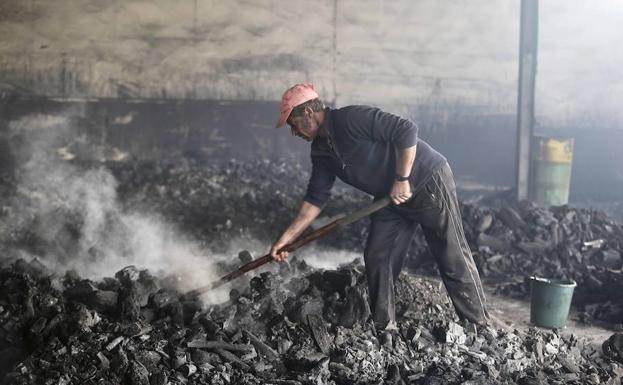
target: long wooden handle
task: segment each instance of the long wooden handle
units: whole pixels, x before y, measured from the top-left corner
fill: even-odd
[[[388,205],[391,201],[389,197],[385,197],[351,214],[338,219],[312,232],[305,236],[300,238],[295,241],[284,246],[279,252],[284,251],[291,252],[333,231],[339,227],[352,223],[375,212]],[[274,260],[270,253],[267,254],[248,263],[242,266],[238,269],[222,277],[218,280],[214,282],[191,291],[187,294],[192,296],[200,294],[216,288],[246,273]]]

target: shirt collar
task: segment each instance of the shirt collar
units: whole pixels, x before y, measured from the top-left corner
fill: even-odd
[[[322,127],[325,131],[330,137],[333,137],[334,132],[333,119],[333,112],[334,110],[328,107],[323,111],[325,112],[324,119]]]

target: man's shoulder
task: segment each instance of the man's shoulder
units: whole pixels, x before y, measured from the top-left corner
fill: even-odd
[[[334,110],[335,112],[340,113],[348,114],[349,113],[365,113],[373,111],[379,111],[379,108],[374,106],[366,105],[348,105]]]
[[[368,121],[382,111],[378,108],[373,106],[367,105],[348,105],[332,111],[334,111],[334,117],[336,121],[342,124],[347,123],[348,126],[353,124],[357,125]]]

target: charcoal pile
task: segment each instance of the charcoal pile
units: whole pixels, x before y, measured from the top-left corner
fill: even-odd
[[[234,160],[225,163],[201,164],[189,160],[182,163],[171,164],[160,162],[123,162],[111,164],[111,170],[119,182],[119,196],[128,207],[151,209],[156,209],[181,226],[184,230],[200,239],[209,239],[212,244],[241,234],[246,234],[265,241],[272,241],[287,226],[294,216],[306,191],[309,173],[306,168],[297,163],[282,161],[259,160],[252,162],[242,162]],[[324,219],[328,220],[338,215],[351,212],[372,201],[368,195],[351,188],[337,185],[332,192],[332,199],[323,212]],[[347,249],[359,249],[367,231],[366,221],[362,221],[338,233],[331,234],[321,242]]]
[[[623,321],[623,300],[619,293],[623,291],[622,257],[623,227],[600,211],[564,206],[546,209],[524,202],[518,205],[499,198],[497,204],[462,204],[464,228],[481,275],[486,279],[506,282],[498,289],[503,294],[525,298],[529,295],[529,286],[524,279],[533,275],[578,281],[573,303],[585,310],[586,319],[618,323]],[[161,213],[168,221],[215,250],[226,250],[232,239],[241,236],[259,240],[268,246],[293,217],[306,190],[308,170],[293,162],[261,160],[250,162],[230,161],[225,163],[201,164],[186,160],[178,163],[128,161],[106,163],[114,176],[121,204],[130,210]],[[23,188],[14,185],[7,177],[2,180],[2,187],[20,203],[0,207],[0,249],[7,255],[16,256],[15,250],[26,250],[29,254],[59,259],[75,257],[82,250],[73,250],[72,246],[81,235],[84,220],[72,206],[60,205],[49,212],[48,218],[42,216],[36,211],[42,200],[52,205],[58,197],[37,189],[25,192]],[[323,212],[325,222],[341,214],[352,212],[371,201],[366,194],[338,184],[334,189],[332,198]],[[348,226],[317,241],[319,245],[335,247],[344,250],[361,251],[367,234],[367,219]],[[436,265],[426,245],[422,232],[418,229],[411,247],[407,266],[410,270],[425,274],[437,274]],[[106,239],[123,239],[127,232],[118,217],[108,216],[100,234],[106,244]],[[55,233],[47,236],[33,230],[46,225],[51,219],[57,224]],[[97,258],[97,248],[91,248],[92,258]],[[122,255],[125,250],[115,250]]]
[[[398,330],[377,332],[369,321],[363,266],[356,262],[331,270],[314,269],[293,257],[289,263],[275,264],[247,281],[240,281],[231,290],[228,302],[211,305],[204,304],[200,298],[180,293],[167,284],[171,279],[154,277],[148,271],[129,266],[98,282],[81,278],[71,271],[60,277],[50,275],[39,263],[20,260],[0,269],[0,283],[5,290],[0,291],[1,354],[4,382],[12,384],[289,384],[620,384],[623,368],[610,352],[621,343],[608,343],[608,355],[571,335],[532,329],[525,334],[518,331],[476,327],[458,321],[443,290],[437,282],[405,275],[398,282]]]
[[[587,322],[593,319],[614,323],[623,323],[623,297],[617,294],[623,291],[623,226],[609,218],[604,212],[567,206],[544,208],[525,202],[519,204],[498,200],[497,205],[463,204],[462,208],[465,232],[482,276],[492,280],[514,283],[501,285],[500,292],[516,297],[527,298],[530,289],[524,278],[534,275],[558,279],[572,279],[578,282],[573,304],[584,308]],[[190,164],[172,166],[119,163],[115,172],[120,182],[120,188],[130,201],[140,196],[142,202],[151,202],[199,236],[228,237],[243,230],[268,243],[289,223],[305,190],[308,173],[298,165],[286,162],[257,161],[250,163],[231,161],[227,165],[201,166]],[[318,242],[322,244],[357,251],[361,250],[367,233],[367,221],[360,221]],[[323,213],[328,217],[353,211],[370,200],[367,196],[352,189],[336,187],[330,202]],[[422,232],[418,229],[410,250],[408,267],[418,273],[437,274],[434,261],[426,246]]]
[[[134,251],[126,248],[135,243],[132,239],[133,213],[149,215],[173,227],[187,238],[216,253],[226,253],[235,239],[259,240],[267,248],[293,217],[306,188],[307,172],[299,165],[285,162],[261,161],[246,163],[236,161],[211,165],[197,164],[190,161],[173,165],[157,162],[114,162],[89,166],[67,161],[54,168],[62,175],[49,174],[50,179],[30,178],[26,185],[18,178],[0,178],[0,191],[7,191],[6,199],[0,206],[0,251],[8,259],[21,258],[24,254],[67,264],[76,259],[100,260],[107,255],[131,255]],[[328,235],[319,244],[348,250],[360,248],[368,228],[365,220]],[[353,211],[370,202],[370,198],[351,189],[337,187],[334,195],[336,204],[326,208],[324,221],[340,214]]]
[[[518,283],[502,285],[501,293],[526,298],[529,294],[529,285],[522,278],[534,275],[549,278],[575,280],[578,284],[574,297],[575,304],[585,308],[587,315],[611,323],[623,323],[623,298],[619,293],[623,292],[623,226],[609,219],[604,212],[565,206],[545,208],[526,202],[513,206],[507,205],[497,209],[479,207],[475,205],[463,205],[465,231],[472,248],[480,272],[485,277],[507,280],[517,276],[521,279]]]
[[[602,347],[604,354],[608,357],[621,363],[623,363],[623,333],[615,333],[609,338],[603,342]]]

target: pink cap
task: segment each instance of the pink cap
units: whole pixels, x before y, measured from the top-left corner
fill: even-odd
[[[276,125],[277,128],[284,125],[293,108],[307,101],[315,99],[319,97],[318,93],[316,92],[312,83],[303,83],[301,84],[297,84],[286,90],[282,96],[279,119]]]

